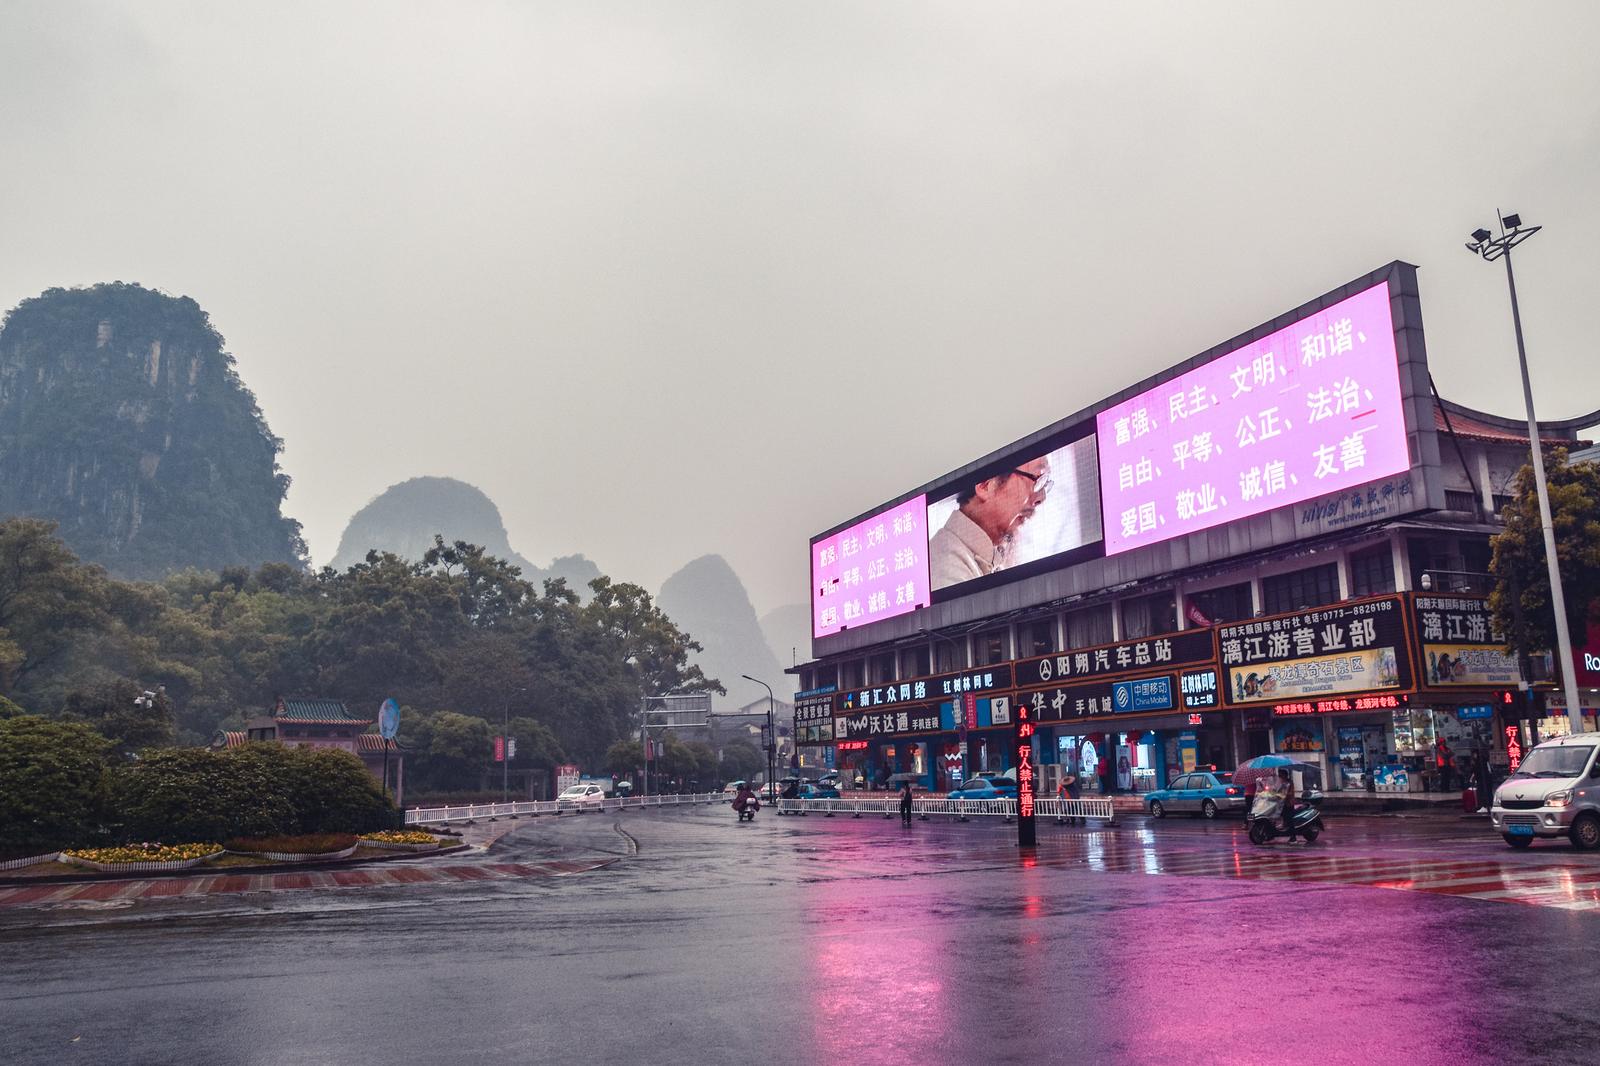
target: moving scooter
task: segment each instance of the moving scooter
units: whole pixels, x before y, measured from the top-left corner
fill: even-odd
[[[754,821],[756,813],[760,806],[759,801],[753,796],[744,802],[742,806],[736,806],[737,820],[741,822]]]
[[[1314,843],[1325,828],[1319,807],[1322,797],[1321,793],[1314,790],[1308,790],[1303,797],[1304,804],[1296,807],[1290,816],[1296,834],[1303,837],[1307,843]],[[1278,825],[1277,813],[1258,814],[1253,810],[1247,819],[1249,839],[1256,845],[1264,845],[1286,834]]]

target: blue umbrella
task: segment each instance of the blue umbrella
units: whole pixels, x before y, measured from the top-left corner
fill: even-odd
[[[1276,768],[1298,765],[1296,760],[1283,755],[1268,754],[1254,757],[1241,763],[1234,773],[1233,783],[1245,789],[1248,796],[1254,793],[1256,782],[1263,778],[1275,777]]]

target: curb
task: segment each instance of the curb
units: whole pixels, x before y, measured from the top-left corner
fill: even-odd
[[[140,873],[124,872],[94,876],[54,875],[43,877],[20,877],[0,878],[0,888],[97,883],[156,879],[192,878],[217,875],[248,875],[352,867],[389,862],[404,861],[471,850],[474,845],[460,843],[428,852],[404,853],[318,862],[276,863],[248,866],[203,869],[198,867],[183,870]]]

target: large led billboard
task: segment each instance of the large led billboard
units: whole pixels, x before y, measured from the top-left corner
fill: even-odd
[[[967,482],[956,491],[928,505],[927,520],[931,534],[928,548],[930,584],[935,592],[990,574],[1046,559],[1098,542],[1102,533],[1094,438],[1091,434]]]
[[[1384,282],[1099,413],[1096,418],[1105,550],[1112,555],[1401,473],[1410,465],[1388,285]]]
[[[871,516],[839,532],[814,540],[811,545],[813,637],[822,637],[848,628],[904,614],[931,602],[928,575],[928,524],[926,496],[920,495]]]

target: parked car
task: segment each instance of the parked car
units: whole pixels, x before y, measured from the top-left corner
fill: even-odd
[[[748,783],[739,779],[726,784],[721,793],[722,802],[726,802],[731,803],[739,789]],[[755,786],[750,786],[754,790]]]
[[[1589,733],[1557,737],[1543,742],[1528,751],[1517,769],[1495,790],[1490,821],[1510,847],[1525,848],[1537,838],[1569,837],[1575,847],[1588,850],[1600,847],[1600,761],[1595,754],[1600,750],[1600,735]]]
[[[589,808],[600,808],[605,798],[604,792],[600,785],[594,783],[582,782],[571,786],[558,795],[557,800],[558,808],[583,810]]]
[[[1224,813],[1244,813],[1247,803],[1244,788],[1233,783],[1233,773],[1224,771],[1205,771],[1179,775],[1166,788],[1145,793],[1144,802],[1147,813],[1156,818],[1164,817],[1168,812],[1197,814],[1208,819],[1213,819]]]
[[[838,799],[841,795],[837,788],[807,782],[799,785],[794,799]]]
[[[963,783],[960,787],[949,792],[948,797],[952,799],[1017,799],[1017,787],[1007,779],[975,778]]]

